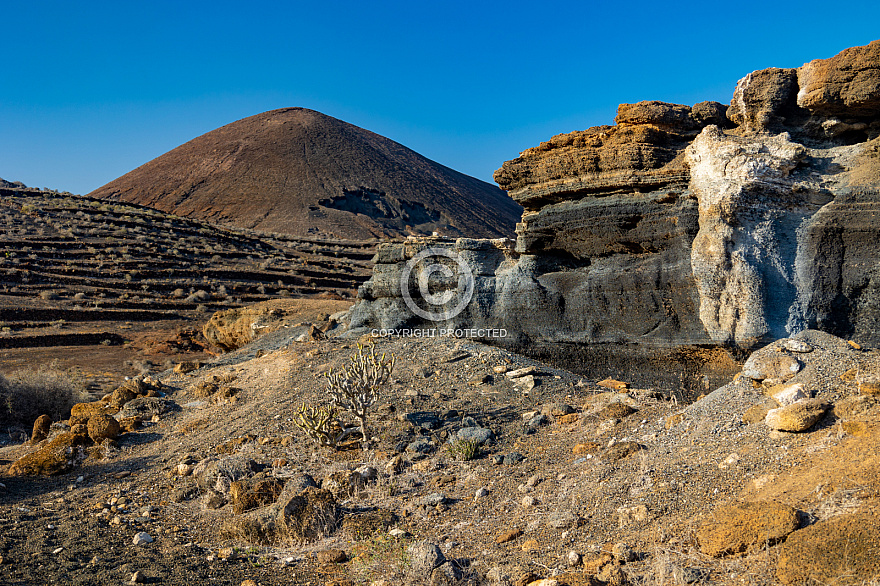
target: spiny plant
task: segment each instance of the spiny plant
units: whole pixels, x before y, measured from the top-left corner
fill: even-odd
[[[306,435],[321,445],[336,449],[341,441],[348,435],[348,430],[343,429],[337,420],[338,410],[335,406],[309,406],[302,404],[294,415],[293,421],[296,426],[303,430]]]
[[[367,412],[377,399],[379,388],[389,380],[395,361],[394,354],[387,356],[384,352],[381,357],[377,356],[374,343],[370,343],[368,354],[364,350],[364,345],[358,344],[358,352],[352,356],[349,364],[340,371],[335,372],[331,369],[326,374],[331,405],[350,412],[359,420],[361,433],[365,443],[369,441],[367,422]]]
[[[367,413],[377,400],[380,387],[388,381],[394,366],[395,359],[394,355],[376,355],[375,344],[371,343],[367,353],[364,346],[358,343],[358,352],[352,356],[349,363],[339,371],[330,370],[325,375],[327,382],[327,393],[331,404],[324,406],[309,406],[302,404],[294,415],[294,423],[309,437],[321,445],[336,449],[342,441],[354,432],[359,432],[363,439],[361,446],[365,447],[370,437],[367,425]],[[345,428],[338,416],[341,410],[352,414],[359,422],[359,426]]]

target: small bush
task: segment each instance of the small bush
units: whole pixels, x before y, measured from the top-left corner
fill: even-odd
[[[211,296],[207,291],[199,290],[194,293],[188,296],[185,300],[185,302],[190,303],[205,301],[210,300]]]
[[[54,363],[35,370],[18,370],[7,376],[0,374],[0,422],[9,425],[19,425],[29,428],[37,417],[43,414],[49,414],[55,422],[67,418],[73,405],[80,402],[88,401],[88,396],[83,387],[72,379],[68,373],[58,369]]]
[[[460,461],[470,461],[476,458],[480,453],[480,443],[475,440],[466,440],[460,439],[448,445],[447,450],[452,457]]]

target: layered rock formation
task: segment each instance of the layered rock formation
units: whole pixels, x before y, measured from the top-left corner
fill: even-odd
[[[474,297],[463,310],[436,327],[504,327],[517,345],[630,344],[667,353],[683,347],[703,346],[748,348],[811,327],[874,344],[880,343],[880,85],[880,45],[879,41],[792,69],[770,69],[751,73],[737,84],[730,107],[708,101],[692,107],[654,102],[620,105],[615,124],[557,136],[505,163],[494,178],[525,209],[514,245],[465,240],[449,243],[416,240],[380,249],[373,279],[360,291],[363,300],[354,313],[354,326],[393,327],[427,324],[406,305],[403,292],[418,296],[417,278],[399,286],[407,262],[428,246],[450,247],[465,261],[459,265],[447,262],[446,280],[435,282],[435,290],[461,288],[461,275],[474,272]]]

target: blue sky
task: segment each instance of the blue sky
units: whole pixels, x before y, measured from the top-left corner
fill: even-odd
[[[305,106],[387,136],[447,166],[487,181],[502,163],[555,134],[611,123],[619,103],[652,99],[688,104],[710,99],[728,103],[736,81],[754,69],[792,67],[880,38],[880,2],[715,2],[693,3],[629,2],[517,2],[232,2],[1,2],[0,13],[0,178],[84,194],[199,135],[238,119],[280,107]]]

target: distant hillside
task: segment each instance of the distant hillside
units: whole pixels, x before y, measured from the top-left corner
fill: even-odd
[[[211,131],[151,161],[89,194],[95,197],[116,199],[148,206],[177,215],[246,228],[299,235],[345,238],[385,237],[437,231],[452,236],[494,237],[511,235],[523,209],[497,187],[442,166],[387,138],[312,110],[289,107],[252,116]]]

